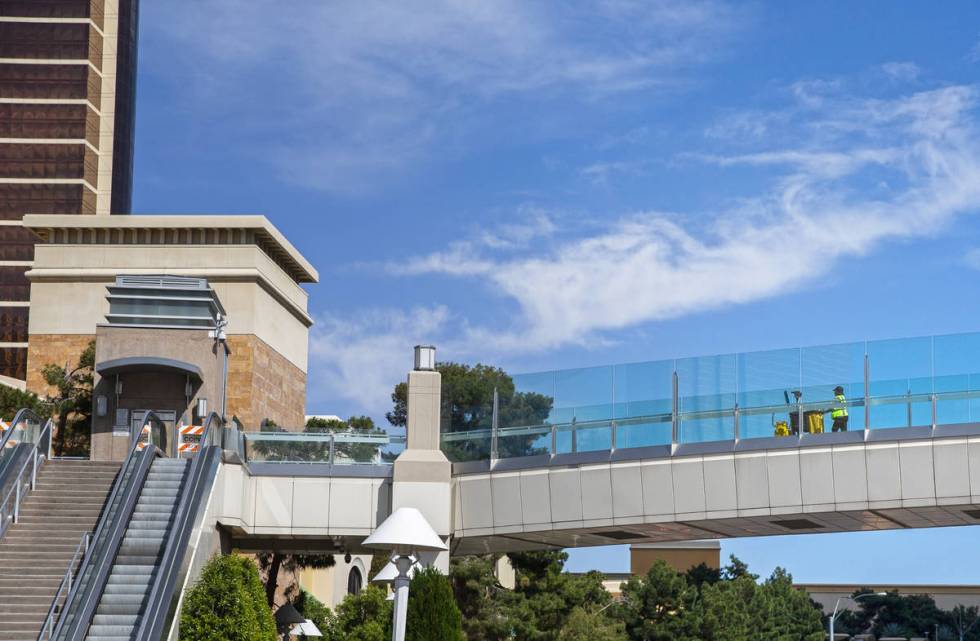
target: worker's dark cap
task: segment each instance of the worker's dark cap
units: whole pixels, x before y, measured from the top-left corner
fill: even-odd
[[[837,394],[841,394],[845,391],[844,390],[842,386],[838,386],[834,388],[833,392]]]

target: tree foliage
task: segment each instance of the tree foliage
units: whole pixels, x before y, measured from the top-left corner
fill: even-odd
[[[386,600],[387,595],[385,591],[373,585],[369,585],[356,595],[348,595],[338,607],[332,627],[324,632],[324,641],[386,641],[391,638],[392,603]]]
[[[89,342],[78,358],[74,368],[69,362],[63,365],[48,363],[42,369],[42,374],[47,384],[55,390],[54,395],[49,395],[46,399],[56,420],[56,429],[53,438],[54,454],[62,456],[83,456],[89,454],[90,448],[92,408],[95,356],[95,340]]]
[[[836,629],[851,634],[871,633],[878,637],[887,636],[910,637],[934,637],[938,626],[941,639],[955,641],[980,641],[980,624],[978,620],[978,608],[959,605],[949,612],[938,608],[933,598],[923,594],[901,595],[896,592],[890,592],[883,596],[871,595],[859,599],[857,608],[843,612],[835,624]],[[855,592],[853,596],[872,593],[866,588]]]
[[[327,568],[335,565],[335,560],[333,554],[290,554],[275,551],[257,554],[255,558],[263,580],[266,601],[271,608],[275,601],[275,595],[280,583],[280,578],[284,573],[290,582],[284,585],[283,593],[287,601],[292,601],[298,594],[299,588],[295,578],[298,571],[305,568]]]
[[[464,641],[460,611],[455,602],[453,591],[448,578],[434,568],[426,568],[415,573],[409,587],[409,596],[406,619],[406,641]]]
[[[181,612],[180,627],[180,641],[277,641],[275,624],[271,610],[265,600],[261,583],[255,565],[249,560],[236,555],[214,557],[206,565],[198,581],[188,593]]]
[[[301,589],[293,605],[300,614],[309,620],[326,636],[328,632],[334,629],[336,625],[336,617],[330,609],[311,594],[305,590]],[[318,641],[318,638],[307,638],[305,634],[300,636],[301,641]]]
[[[575,607],[570,614],[565,624],[560,631],[558,637],[558,641],[627,641],[623,622],[611,620],[599,611],[591,612],[582,607]]]
[[[440,419],[442,433],[488,430],[492,427],[494,389],[498,394],[499,427],[543,425],[551,412],[554,398],[541,394],[516,391],[513,379],[502,369],[482,364],[470,365],[446,362],[437,364],[436,369],[440,372],[442,386]],[[489,457],[490,437],[447,442],[444,448],[451,460],[473,460]],[[536,436],[502,437],[498,444],[500,457],[521,456],[544,452],[542,448],[535,447]],[[393,426],[404,427],[407,423],[407,383],[399,383],[392,393],[393,409],[385,416]]]

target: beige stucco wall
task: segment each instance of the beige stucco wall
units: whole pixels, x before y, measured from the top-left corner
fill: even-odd
[[[307,292],[294,282],[259,249],[253,246],[197,246],[37,245],[34,268],[28,274],[32,282],[29,334],[65,335],[72,334],[93,334],[95,324],[104,323],[108,307],[105,288],[119,274],[172,274],[207,278],[228,312],[228,335],[255,335],[305,373],[307,369],[308,347],[308,329],[312,322],[307,313]]]

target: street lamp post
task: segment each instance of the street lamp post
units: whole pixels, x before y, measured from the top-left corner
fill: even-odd
[[[838,598],[832,615],[829,621],[829,641],[834,641],[834,629],[835,621],[839,614],[838,615],[839,606],[842,600],[851,600],[856,602],[863,598],[870,596],[886,596],[886,593],[881,592],[877,593],[867,593],[859,595],[855,597],[846,596]]]
[[[445,551],[449,549],[416,508],[402,507],[394,511],[362,544],[367,547],[389,550],[394,554],[392,561],[397,569],[398,573],[393,582],[395,596],[394,603],[392,641],[404,641],[410,578],[409,573],[421,551]]]

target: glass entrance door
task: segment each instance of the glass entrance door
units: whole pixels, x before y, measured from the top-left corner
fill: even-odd
[[[141,429],[144,423],[147,413],[151,411],[164,423],[165,429],[162,434],[155,432],[153,434],[153,443],[159,447],[167,456],[174,456],[173,448],[176,419],[176,412],[172,410],[144,410],[133,410],[131,414],[131,426],[134,431]]]

